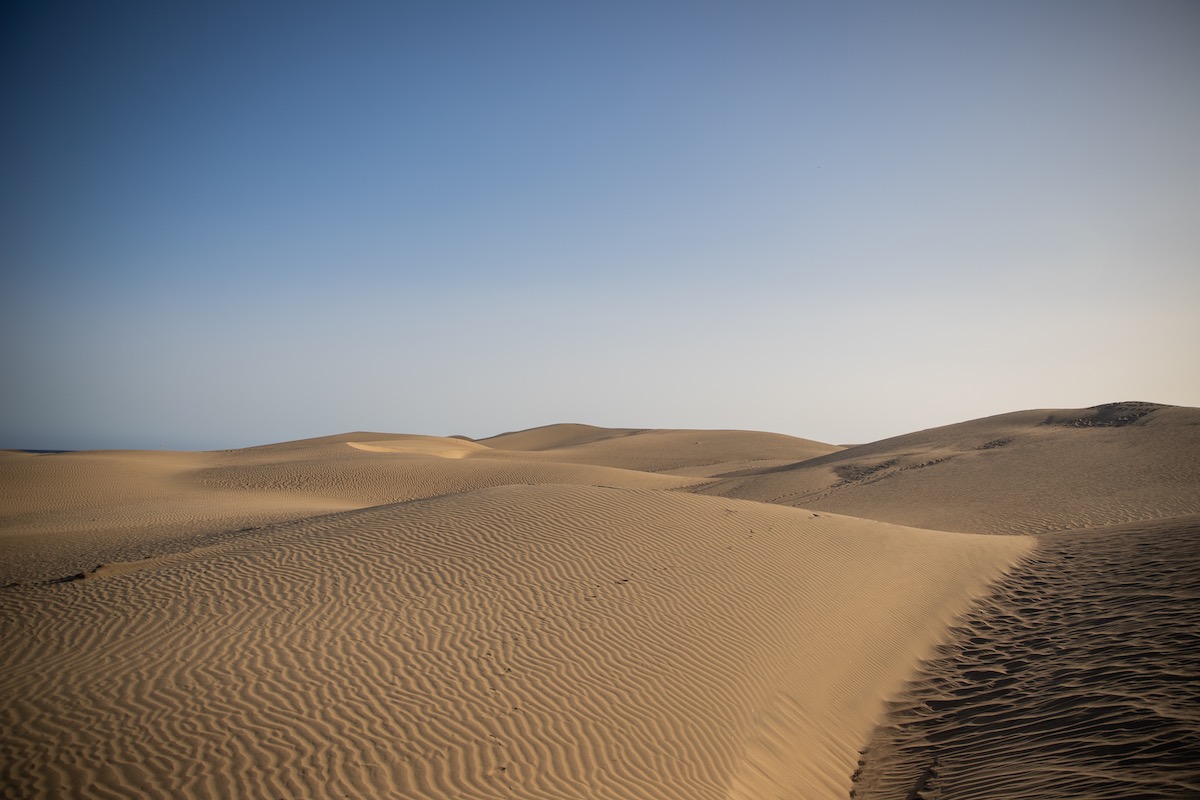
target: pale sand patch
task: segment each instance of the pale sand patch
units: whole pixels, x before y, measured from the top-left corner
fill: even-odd
[[[1028,539],[931,532],[801,510],[660,491],[546,485],[501,487],[286,524],[250,539],[65,584],[20,587],[0,593],[3,641],[21,643],[0,655],[0,751],[5,783],[22,796],[76,795],[86,789],[128,796],[678,797],[846,797],[858,749],[883,704],[950,621],[1029,548]]]
[[[411,436],[401,439],[392,438],[384,440],[362,441],[348,441],[348,446],[355,449],[372,452],[419,456],[435,456],[443,458],[465,458],[488,450],[489,448],[467,440],[442,437],[422,436]]]

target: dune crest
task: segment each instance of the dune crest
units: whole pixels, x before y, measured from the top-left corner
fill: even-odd
[[[652,429],[609,429],[583,425],[563,424],[506,434],[479,441],[489,447],[513,453],[523,452],[564,463],[578,463],[704,477],[732,470],[794,463],[841,450],[839,446],[780,434],[730,430]]]
[[[361,451],[418,456],[434,456],[444,458],[464,458],[489,450],[489,448],[466,440],[438,437],[413,436],[409,438],[368,441],[350,441],[346,443],[350,447]]]

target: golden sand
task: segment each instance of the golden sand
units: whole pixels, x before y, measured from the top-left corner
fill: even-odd
[[[1007,763],[992,744],[946,750],[958,729],[979,735],[965,716],[919,714],[921,692],[957,679],[959,707],[1009,707],[999,725],[1041,720],[1024,699],[969,691],[992,679],[970,659],[1003,659],[1029,632],[997,628],[1003,609],[1019,601],[1032,626],[1065,596],[1119,592],[1086,576],[1047,593],[1047,570],[1107,557],[1131,565],[1122,592],[1163,560],[1112,556],[1133,539],[1091,529],[1129,523],[1167,553],[1192,546],[1183,531],[1200,509],[1200,410],[1130,405],[1088,410],[1020,412],[850,448],[759,432],[610,429],[561,424],[482,440],[358,433],[225,452],[0,453],[0,642],[0,787],[13,797],[846,798],[850,792],[972,798],[990,764]],[[1172,571],[1171,583],[1119,624],[1132,629],[1158,605],[1198,602],[1184,576]],[[1006,797],[1073,796],[1053,768],[1035,789],[1023,784]],[[1124,676],[1094,647],[1073,666]],[[1166,764],[1155,773],[1170,789],[1189,785]],[[1024,740],[1012,764],[1036,760],[1039,745]],[[1084,759],[1068,743],[1051,751],[1056,762]],[[982,641],[964,657],[955,642]]]

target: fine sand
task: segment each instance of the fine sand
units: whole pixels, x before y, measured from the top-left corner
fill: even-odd
[[[1103,800],[1200,797],[1200,515],[1041,536],[1038,555],[1015,572],[993,597],[976,607],[893,706],[864,754],[856,780],[857,798],[993,798],[1076,797]]]
[[[619,429],[560,424],[479,440],[361,432],[224,452],[0,453],[0,794],[18,797],[758,798],[1183,796],[1198,791],[1200,589],[1200,410],[1118,403],[1093,409],[1020,412],[849,448],[758,432]]]

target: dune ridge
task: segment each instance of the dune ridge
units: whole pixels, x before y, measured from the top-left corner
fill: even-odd
[[[611,429],[577,425],[553,425],[483,439],[478,442],[507,452],[524,452],[552,459],[560,463],[580,463],[657,472],[703,476],[739,469],[764,468],[806,460],[842,450],[839,446],[785,435],[750,431],[670,429]]]

